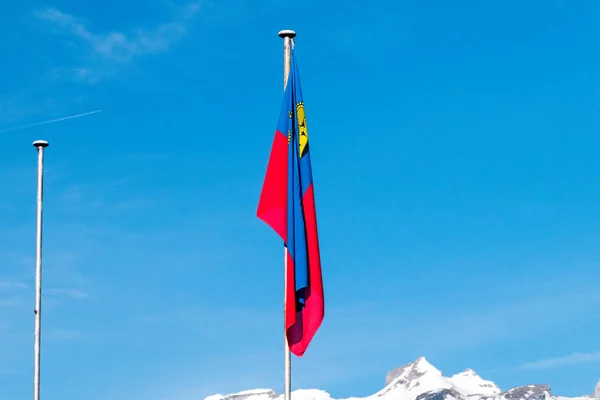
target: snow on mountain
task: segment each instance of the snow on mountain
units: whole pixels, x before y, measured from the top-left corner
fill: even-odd
[[[494,382],[482,379],[476,372],[471,369],[466,369],[466,370],[449,378],[450,382],[458,389],[462,392],[468,395],[487,395],[491,396],[500,394],[502,391]]]
[[[254,390],[249,390],[233,394],[226,395],[226,396],[218,394],[207,397],[205,400],[270,400],[278,398],[279,396],[275,391],[268,389],[256,389]]]
[[[393,370],[387,374],[384,388],[372,395],[362,398],[350,398],[344,400],[592,400],[591,396],[572,398],[561,397],[552,395],[549,385],[529,385],[512,388],[504,393],[494,382],[482,379],[475,371],[468,369],[450,377],[446,377],[422,356],[415,361]],[[204,400],[283,400],[283,396],[271,390],[265,389],[257,389],[224,396],[220,395],[209,396]],[[321,390],[309,390],[304,389],[292,391],[292,400],[333,400],[329,393]],[[600,398],[600,380],[593,397]]]
[[[330,394],[324,391],[312,389],[313,390],[301,389],[293,391],[294,400],[332,400]],[[283,396],[280,398],[283,399]]]
[[[509,400],[543,400],[548,399],[552,397],[549,385],[529,385],[518,387],[512,388],[505,392],[502,397]]]
[[[206,397],[205,400],[282,400],[283,396],[276,393],[275,391],[267,389],[258,389],[254,390],[250,390],[227,395],[221,395],[219,394]],[[301,389],[293,391],[293,396],[294,400],[333,400],[327,392],[315,389]]]
[[[595,390],[593,396],[593,397],[598,398],[600,398],[600,380],[599,380],[595,388]]]
[[[397,400],[414,400],[419,396],[427,392],[443,389],[451,389],[453,386],[448,379],[443,376],[441,372],[427,361],[424,357],[421,357],[414,362],[399,368],[389,373],[385,380],[390,382],[380,391],[371,397],[383,398]]]

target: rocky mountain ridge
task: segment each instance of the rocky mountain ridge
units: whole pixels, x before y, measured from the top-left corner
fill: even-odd
[[[521,386],[502,391],[494,382],[482,379],[472,368],[447,378],[422,356],[415,361],[393,370],[387,374],[384,388],[373,395],[361,398],[352,398],[340,400],[591,400],[600,399],[600,380],[593,394],[570,398],[553,395],[549,385],[542,384]],[[283,396],[270,389],[258,389],[227,395],[217,395],[209,396],[204,400],[282,400]],[[292,394],[293,400],[333,400],[329,393],[321,390],[295,390]]]

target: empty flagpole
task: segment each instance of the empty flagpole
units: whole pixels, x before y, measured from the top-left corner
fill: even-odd
[[[40,400],[40,354],[41,332],[41,303],[42,281],[42,213],[43,191],[43,177],[44,155],[44,148],[50,144],[46,141],[42,140],[37,140],[32,144],[38,149],[38,170],[37,193],[37,218],[36,241],[36,281],[35,286],[36,290],[35,297],[35,307],[34,312],[35,316],[34,329],[34,400]]]
[[[291,400],[291,354],[286,334],[285,323],[286,292],[287,280],[287,249],[284,245],[284,400]],[[294,30],[283,30],[279,32],[279,36],[284,39],[284,92],[285,90],[290,70],[290,62],[292,41],[296,34]]]

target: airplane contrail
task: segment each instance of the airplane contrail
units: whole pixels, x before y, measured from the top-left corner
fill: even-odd
[[[0,133],[10,132],[12,131],[24,129],[33,127],[43,125],[57,122],[81,117],[97,113],[103,110],[96,110],[94,111],[60,118],[41,122],[25,125],[0,130]]]

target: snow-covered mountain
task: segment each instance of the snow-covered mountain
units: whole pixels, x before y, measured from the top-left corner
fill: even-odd
[[[370,396],[362,398],[351,398],[343,400],[589,400],[600,399],[600,380],[593,395],[574,398],[569,398],[552,395],[549,385],[530,385],[512,388],[504,392],[493,382],[481,378],[475,371],[468,369],[450,377],[446,377],[423,357],[414,362],[407,364],[388,373],[386,377],[386,385],[382,390]],[[209,396],[204,400],[282,400],[283,396],[271,390],[265,389],[259,389],[227,395],[217,395]],[[319,390],[294,390],[292,394],[292,400],[333,400],[329,393]]]

